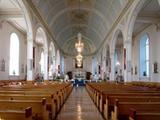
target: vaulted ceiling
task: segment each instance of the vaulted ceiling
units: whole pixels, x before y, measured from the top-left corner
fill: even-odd
[[[22,11],[19,5],[18,5],[16,0],[0,0],[0,21],[6,20],[9,23],[20,30],[22,32],[25,34],[27,30],[27,28],[24,16]]]
[[[83,54],[90,54],[95,52],[100,46],[104,40],[107,34],[118,17],[129,0],[32,0],[32,2],[37,9],[48,25],[51,32],[57,42],[63,51],[67,54],[68,54],[72,55],[76,53],[75,47],[74,46],[77,41],[77,33],[81,31],[83,38],[82,43],[83,41],[85,46]]]
[[[158,25],[160,21],[160,8],[159,4],[157,0],[147,0],[140,11],[137,17],[136,22],[134,26],[133,36],[135,36],[141,32],[146,28],[149,27],[149,26],[155,24],[153,25]]]

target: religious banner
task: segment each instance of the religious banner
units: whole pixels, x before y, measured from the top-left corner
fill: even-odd
[[[101,71],[101,67],[102,66],[98,65],[98,72],[100,75]]]
[[[126,48],[124,48],[124,71],[126,68]]]
[[[35,68],[35,49],[37,48],[33,47],[33,68]]]

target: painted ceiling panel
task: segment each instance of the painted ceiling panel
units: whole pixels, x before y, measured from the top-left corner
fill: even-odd
[[[77,41],[77,37],[76,37],[79,32],[81,32],[83,36],[83,40],[85,47],[84,51],[83,53],[87,55],[92,53],[96,51],[100,46],[108,32],[117,18],[120,14],[122,10],[125,6],[128,0],[32,0],[32,2],[44,18],[48,24],[51,31],[55,37],[58,44],[62,47],[61,49],[67,54],[74,54],[75,49],[74,46],[75,42]]]
[[[52,22],[52,21],[56,15],[60,12],[62,12],[60,11],[66,8],[67,8],[65,3],[63,2],[59,2],[53,6],[52,7],[52,8],[47,11],[49,13],[47,14],[46,15],[47,20],[50,20],[49,23]]]

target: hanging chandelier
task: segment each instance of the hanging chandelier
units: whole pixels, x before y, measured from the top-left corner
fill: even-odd
[[[82,54],[81,54],[84,48],[84,43],[82,41],[82,34],[79,32],[77,35],[77,40],[79,40],[75,43],[75,47],[78,53],[77,57],[76,55],[76,59],[77,67],[79,67],[79,69],[82,65],[82,61],[83,57]],[[79,1],[79,15],[80,13],[80,0]],[[79,26],[79,31],[80,29],[80,24]]]
[[[80,67],[82,66],[82,61],[77,61],[77,66]]]
[[[81,53],[83,51],[84,45],[81,41],[82,37],[81,33],[78,33],[77,38],[78,38],[78,42],[76,43],[75,44],[75,48],[76,48],[78,53]]]
[[[83,58],[83,57],[80,53],[76,56],[76,60],[79,62],[81,62]]]

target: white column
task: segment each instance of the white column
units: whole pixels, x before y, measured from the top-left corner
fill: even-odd
[[[126,61],[125,59],[126,63],[126,69],[124,71],[124,81],[127,82],[132,80],[131,73],[131,60],[132,54],[131,49],[132,51],[132,45],[131,40],[127,40],[129,41],[125,41],[124,46],[124,47],[126,50]]]
[[[160,6],[160,0],[158,0],[159,4]]]
[[[115,74],[115,70],[114,57],[114,52],[111,52],[110,55],[111,62],[111,66],[109,67],[111,67],[110,80],[115,80],[115,76],[114,78]]]
[[[48,51],[44,51],[44,80],[48,80]]]
[[[28,34],[27,37],[27,80],[30,81],[34,80],[33,75],[33,38],[32,40],[31,35]]]

